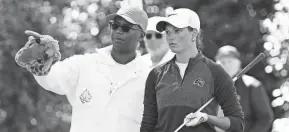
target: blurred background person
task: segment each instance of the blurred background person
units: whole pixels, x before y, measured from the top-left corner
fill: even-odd
[[[261,82],[255,78],[251,76],[247,75],[243,75],[242,77],[235,82],[235,85],[240,103],[244,112],[245,120],[245,132],[268,132],[272,124],[273,120],[273,112],[269,100],[268,96]],[[217,63],[221,65],[228,73],[231,77],[236,76],[237,72],[241,70],[241,66],[240,53],[236,48],[232,46],[226,45],[219,49],[215,58]],[[221,108],[219,110],[218,116],[223,116]]]
[[[164,32],[160,32],[156,30],[156,25],[159,21],[164,20],[164,17],[156,16],[155,16],[148,19],[148,26],[146,31],[146,35],[144,40],[145,44],[145,47],[148,53],[143,56],[149,60],[150,60],[151,66],[153,67],[159,64],[161,64],[171,59],[172,59],[175,54],[172,52],[171,51],[168,44],[166,40],[166,35]]]

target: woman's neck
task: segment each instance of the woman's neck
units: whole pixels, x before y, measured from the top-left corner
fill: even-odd
[[[176,56],[176,61],[180,63],[188,63],[190,59],[191,58],[195,58],[197,56],[198,52],[197,48],[191,48],[193,49],[188,49],[185,51],[181,53],[177,53]]]

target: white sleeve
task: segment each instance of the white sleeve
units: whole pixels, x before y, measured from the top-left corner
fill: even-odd
[[[67,95],[71,94],[71,92],[75,91],[75,90],[78,80],[80,69],[81,66],[80,65],[84,55],[75,55],[62,61],[60,61],[54,64],[51,68],[50,72],[45,76],[38,76],[34,75],[35,78],[39,85],[41,86],[45,89],[61,95]]]

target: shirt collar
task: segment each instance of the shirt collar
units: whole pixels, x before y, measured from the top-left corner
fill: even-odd
[[[198,51],[198,55],[197,53],[196,57],[192,58],[191,57],[188,64],[193,64],[193,63],[198,61],[204,58],[204,56],[201,51]],[[175,64],[176,59],[176,55],[174,55],[174,57],[168,62],[171,64]]]
[[[97,49],[96,48],[97,53],[102,55],[105,56],[108,62],[115,64],[123,65],[124,64],[120,64],[115,61],[112,57],[111,55],[111,51],[113,47],[114,46],[110,45],[108,46],[103,48]],[[135,53],[137,53],[135,59],[130,62],[124,65],[129,65],[131,63],[135,63],[135,61],[142,55],[138,52]]]

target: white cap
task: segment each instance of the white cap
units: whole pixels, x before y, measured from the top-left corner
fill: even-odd
[[[166,17],[166,20],[158,22],[156,26],[156,29],[160,32],[164,31],[166,23],[168,23],[178,28],[183,28],[190,27],[198,30],[199,32],[200,30],[200,20],[198,14],[193,11],[189,9],[185,8],[180,8],[175,10]]]
[[[155,16],[154,17],[150,17],[148,20],[148,24],[146,32],[147,31],[154,31],[159,33],[161,32],[157,31],[156,27],[157,23],[161,21],[165,21],[165,17]]]

